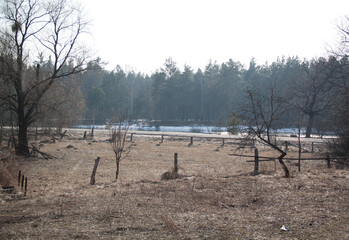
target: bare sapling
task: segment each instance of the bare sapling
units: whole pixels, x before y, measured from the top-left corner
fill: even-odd
[[[115,126],[111,127],[111,138],[110,142],[115,155],[116,164],[116,168],[115,181],[117,181],[119,173],[120,167],[120,161],[128,155],[131,150],[132,144],[132,142],[127,142],[126,139],[127,134],[128,130],[128,125],[123,128],[122,129],[122,124],[120,120],[119,123]]]

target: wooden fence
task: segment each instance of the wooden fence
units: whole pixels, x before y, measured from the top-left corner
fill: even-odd
[[[331,162],[337,163],[343,165],[349,166],[347,163],[338,161],[339,160],[345,159],[349,159],[349,156],[337,157],[330,157],[328,154],[326,157],[312,158],[300,158],[302,159],[296,158],[283,158],[283,160],[292,161],[300,161],[298,162],[305,161],[324,161],[327,163],[327,167],[331,169]],[[258,175],[259,167],[259,163],[262,162],[267,162],[274,161],[274,162],[279,158],[275,157],[267,157],[259,156],[258,149],[255,149],[255,154],[253,155],[248,155],[230,154],[228,155],[234,156],[250,158],[254,158],[254,160],[247,160],[246,162],[254,163],[254,175]]]

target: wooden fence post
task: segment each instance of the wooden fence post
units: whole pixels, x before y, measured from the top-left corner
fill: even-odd
[[[163,133],[161,136],[161,143],[163,143],[164,137]]]
[[[177,173],[178,171],[178,153],[174,153],[174,172]]]
[[[2,137],[3,133],[2,135],[3,131],[3,127],[1,124],[0,135],[0,146],[2,143]]]
[[[94,167],[92,172],[90,181],[90,185],[94,185],[95,183],[95,177],[99,161],[100,161],[100,157],[97,157],[97,159],[95,159],[95,162]]]
[[[22,175],[21,187],[21,191],[23,191],[24,183],[24,178],[25,180],[24,175]]]
[[[285,141],[285,152],[289,151],[288,150],[288,141]]]
[[[83,137],[84,138],[86,138],[87,131],[85,131]]]
[[[259,165],[258,153],[258,149],[256,147],[255,152],[255,159],[254,174],[255,176],[258,175]]]
[[[25,177],[25,186],[24,190],[25,188],[24,192],[24,196],[26,196],[27,192],[27,177]]]
[[[225,139],[223,137],[222,140],[222,145],[220,146],[224,147],[225,143]]]
[[[21,171],[19,171],[18,180],[18,188],[20,186],[21,178]]]
[[[331,168],[330,158],[328,154],[326,158],[327,163],[327,167],[330,168]]]
[[[314,142],[312,142],[312,148],[311,152],[314,153]]]
[[[134,133],[131,133],[130,140],[131,143],[133,141],[133,137]]]
[[[190,141],[189,146],[193,145],[193,137],[190,137]]]
[[[93,125],[91,133],[91,137],[93,138],[94,134],[94,127]]]

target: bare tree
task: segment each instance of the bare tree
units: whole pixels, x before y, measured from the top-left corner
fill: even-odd
[[[85,19],[80,8],[73,6],[67,0],[52,0],[48,1],[40,0],[5,0],[0,4],[1,10],[1,33],[1,64],[4,70],[2,73],[3,78],[9,86],[10,94],[5,96],[1,96],[1,100],[5,102],[16,115],[18,127],[18,154],[29,154],[28,144],[27,129],[36,119],[39,112],[38,107],[45,96],[54,83],[63,78],[77,73],[84,70],[87,58],[86,51],[78,46],[78,41],[81,34],[86,30],[88,23]],[[32,60],[29,55],[36,51],[42,52],[51,59],[52,65],[48,73],[41,74],[39,64],[36,70],[36,77],[32,78],[28,72],[28,66]]]
[[[282,159],[288,154],[280,148],[277,144],[276,140],[272,134],[274,130],[276,130],[278,122],[282,119],[282,115],[285,110],[285,103],[283,99],[278,95],[277,89],[273,86],[269,88],[269,92],[268,97],[255,90],[248,89],[247,92],[248,103],[244,105],[241,111],[241,118],[243,121],[243,125],[247,126],[249,134],[249,136],[257,137],[259,139],[264,143],[280,153],[281,155],[277,158],[282,167],[285,173],[285,177],[290,177],[289,171]]]
[[[333,98],[333,91],[331,91],[333,87],[333,80],[338,72],[338,61],[334,58],[324,59],[326,58],[320,58],[316,60],[314,59],[310,61],[304,61],[302,65],[304,71],[302,75],[294,84],[292,92],[297,104],[296,108],[301,110],[303,114],[307,116],[308,120],[306,126],[306,137],[310,138],[315,119],[315,117],[321,114],[327,110],[331,106]]]
[[[334,154],[340,156],[345,156],[345,157],[349,155],[349,58],[349,17],[347,16],[341,19],[343,20],[337,25],[338,30],[339,38],[338,44],[335,46],[335,50],[331,50],[331,53],[339,58],[340,58],[339,63],[338,74],[336,78],[332,83],[335,89],[335,103],[330,111],[331,119],[330,123],[333,131],[338,137],[329,142],[330,151]]]
[[[128,142],[127,143],[126,138],[128,131],[128,125],[123,126],[121,119],[122,118],[117,119],[119,120],[116,126],[111,126],[111,145],[115,155],[116,165],[116,169],[115,180],[119,179],[118,178],[120,167],[120,161],[128,155],[131,150],[132,144],[132,142]]]
[[[337,26],[339,38],[338,44],[334,47],[336,48],[334,49],[331,48],[329,51],[330,53],[336,56],[343,57],[348,57],[349,55],[349,16],[344,16],[341,21]]]

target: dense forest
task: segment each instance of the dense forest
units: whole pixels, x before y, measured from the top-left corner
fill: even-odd
[[[301,110],[304,116],[304,128],[310,123],[312,127],[320,131],[326,131],[326,123],[338,101],[338,86],[347,81],[348,71],[347,58],[321,58],[301,61],[298,57],[280,58],[271,64],[257,65],[253,58],[247,67],[237,61],[230,60],[220,64],[216,62],[209,62],[205,68],[194,70],[189,66],[180,69],[172,58],[168,58],[162,67],[150,76],[132,71],[126,71],[118,66],[112,71],[105,70],[100,59],[89,63],[89,70],[81,74],[81,93],[85,101],[86,106],[83,118],[93,120],[97,123],[104,123],[108,119],[114,118],[116,114],[127,114],[127,119],[141,119],[158,120],[165,124],[188,123],[198,123],[225,126],[229,121],[232,112],[238,113],[247,100],[246,95],[246,89],[254,89],[263,93],[273,86],[288,104],[282,127],[295,127],[296,112]]]

